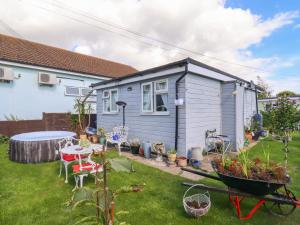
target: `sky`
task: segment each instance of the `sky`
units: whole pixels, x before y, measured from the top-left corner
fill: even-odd
[[[258,75],[267,82],[275,94],[283,90],[290,90],[300,94],[300,1],[296,0],[226,0],[92,0],[0,0],[0,33],[20,37],[29,40],[107,59],[130,65],[140,70],[145,69],[190,57],[202,62],[246,79],[256,81]]]

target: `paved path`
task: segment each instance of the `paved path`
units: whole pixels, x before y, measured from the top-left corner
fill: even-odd
[[[194,180],[192,181],[197,181],[204,178],[202,176],[183,171],[179,167],[175,166],[169,166],[164,162],[158,162],[154,159],[147,159],[138,155],[134,155],[129,152],[122,152],[122,155],[128,158],[138,162],[152,167],[157,168],[163,171],[174,175],[178,175],[187,179]],[[205,157],[202,163],[201,169],[205,170],[206,171],[212,171],[212,169],[210,165],[210,161],[211,157]],[[193,168],[189,166],[188,166],[187,168]]]

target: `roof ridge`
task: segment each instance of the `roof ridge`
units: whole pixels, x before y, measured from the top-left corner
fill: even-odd
[[[110,60],[109,60],[99,57],[91,55],[83,54],[84,53],[75,52],[71,50],[60,47],[50,45],[39,42],[28,40],[29,39],[20,38],[8,35],[0,33],[0,36],[6,36],[6,37],[21,41],[27,42],[31,44],[35,44],[40,45],[51,48],[54,48],[59,50],[68,52],[72,54],[82,55],[83,56],[100,60],[104,60],[104,61],[116,63],[122,65],[131,67],[135,69],[135,68],[131,66],[124,63],[117,62]]]
[[[46,44],[32,41],[0,33],[0,59],[22,63],[59,69],[87,74],[92,74],[96,76],[116,77],[120,77],[137,71],[134,67],[121,63],[98,57],[75,52],[70,50],[55,46],[51,46]]]

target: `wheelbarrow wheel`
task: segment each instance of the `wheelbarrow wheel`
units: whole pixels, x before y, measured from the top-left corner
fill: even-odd
[[[284,217],[290,215],[295,210],[296,206],[297,205],[285,204],[286,203],[272,202],[268,201],[264,203],[264,205],[270,214],[271,213],[272,215]],[[271,195],[277,198],[279,198],[285,200],[296,200],[296,198],[295,196],[290,190],[286,189],[284,194],[277,191],[272,194]]]

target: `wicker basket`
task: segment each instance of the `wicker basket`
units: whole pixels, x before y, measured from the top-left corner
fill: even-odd
[[[188,215],[192,216],[196,218],[200,217],[206,214],[209,210],[211,206],[210,196],[208,192],[203,193],[205,194],[198,193],[200,194],[195,194],[190,196],[186,196],[189,191],[193,188],[197,186],[201,186],[200,184],[196,184],[192,186],[185,192],[185,193],[183,197],[183,204],[184,208]],[[199,206],[202,202],[207,203],[207,207],[198,209],[190,207],[187,203],[187,202],[191,202],[189,201],[194,201],[198,202]]]

